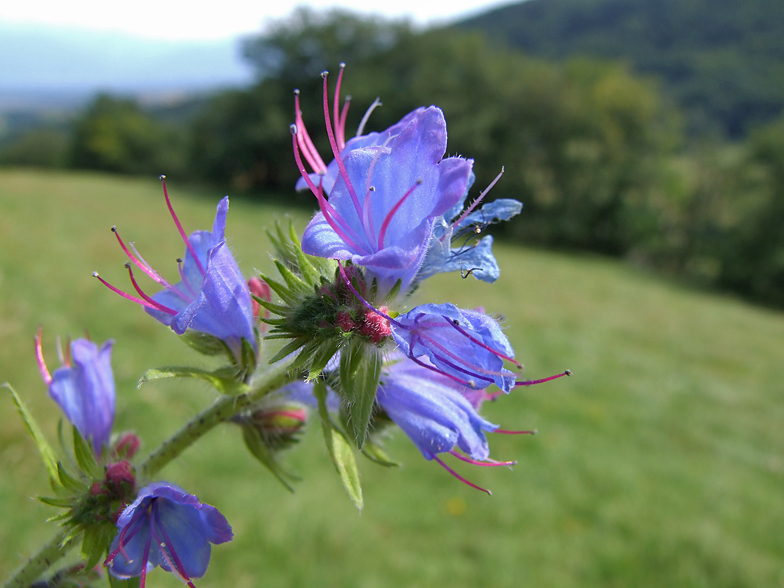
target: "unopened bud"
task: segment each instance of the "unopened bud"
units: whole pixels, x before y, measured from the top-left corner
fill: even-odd
[[[123,460],[130,459],[133,457],[139,448],[140,444],[140,440],[137,435],[131,432],[128,432],[121,435],[115,447],[115,451],[118,457]]]
[[[270,287],[263,280],[258,277],[253,277],[248,280],[247,284],[250,291],[255,297],[265,301],[270,301],[272,297],[272,293]],[[253,313],[256,318],[259,318],[260,313],[262,306],[252,297],[252,303]],[[269,312],[265,310],[263,318],[267,318],[269,316]]]
[[[261,434],[268,446],[273,449],[280,449],[292,442],[296,441],[296,437],[306,424],[308,415],[306,410],[298,405],[281,406],[262,408],[251,413],[251,421]]]
[[[132,467],[128,461],[123,460],[118,462],[110,464],[106,467],[106,480],[105,484],[106,488],[121,496],[134,489],[136,480]]]

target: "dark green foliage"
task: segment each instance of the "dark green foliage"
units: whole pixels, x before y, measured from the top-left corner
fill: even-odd
[[[71,164],[77,168],[92,169],[124,173],[163,174],[182,174],[185,162],[185,140],[181,130],[155,120],[143,111],[134,101],[117,98],[100,94],[75,123],[71,152]]]
[[[61,168],[65,166],[67,159],[69,141],[67,132],[60,128],[49,126],[42,126],[20,134],[12,139],[3,142],[0,146],[0,165],[15,166],[24,166],[48,168]]]
[[[734,138],[741,137],[754,125],[774,118],[784,107],[784,4],[778,0],[529,0],[493,11],[458,24],[460,28],[481,30],[494,40],[505,42],[532,55],[558,59],[581,55],[624,60],[641,73],[658,75],[665,81],[668,92],[687,112],[691,131],[700,134],[718,130]]]

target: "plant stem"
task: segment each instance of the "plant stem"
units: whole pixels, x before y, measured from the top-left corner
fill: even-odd
[[[75,541],[71,541],[64,546],[60,546],[67,536],[67,530],[61,528],[56,535],[40,548],[38,552],[34,555],[13,574],[3,586],[2,588],[27,588],[45,571],[64,556],[71,547],[77,543]]]
[[[167,464],[178,456],[193,443],[217,425],[228,420],[261,398],[293,381],[300,376],[298,372],[292,374],[288,373],[288,365],[283,365],[270,370],[254,380],[251,385],[252,389],[249,393],[237,396],[223,396],[210,407],[198,414],[171,437],[165,441],[154,451],[148,457],[137,469],[139,480],[143,483],[152,477]]]
[[[287,365],[277,366],[257,377],[251,384],[251,391],[245,394],[236,396],[223,396],[210,407],[201,412],[152,452],[137,469],[140,484],[149,479],[196,441],[217,425],[228,420],[263,397],[283,387],[302,376],[297,370],[290,374]],[[67,531],[62,529],[8,579],[2,588],[27,588],[43,573],[66,554],[79,541],[70,541],[65,545],[60,545],[66,536]]]

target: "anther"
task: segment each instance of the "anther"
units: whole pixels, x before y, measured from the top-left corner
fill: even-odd
[[[564,373],[571,378],[572,374],[571,370],[567,369]]]
[[[297,87],[297,89],[294,89],[294,94],[295,96],[299,96],[300,95],[300,91]]]
[[[164,180],[166,179],[166,176],[162,174],[162,175],[159,176],[159,180],[163,181]]]
[[[297,125],[293,123],[290,126],[290,131],[292,135],[297,135],[298,133]]]
[[[111,228],[111,232],[116,233],[117,231],[116,226],[112,226]]]
[[[321,77],[325,79],[328,76],[329,72],[325,70],[326,71],[322,71],[320,75],[321,75]]]
[[[94,278],[98,278],[99,277],[99,273],[97,271],[95,271],[91,273]]]
[[[375,192],[376,190],[375,186],[370,186],[369,189],[370,192]]]
[[[176,261],[178,263],[182,263],[183,261],[183,259],[181,258],[176,258],[175,262]]]
[[[339,65],[340,70],[341,69],[344,69],[346,66],[347,65],[343,62],[342,61]]]

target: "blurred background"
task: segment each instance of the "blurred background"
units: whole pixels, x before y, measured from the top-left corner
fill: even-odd
[[[494,231],[503,278],[492,287],[455,275],[429,280],[421,299],[479,305],[504,316],[510,338],[533,378],[572,368],[576,377],[518,393],[486,408],[487,418],[508,428],[538,428],[537,438],[491,438],[494,458],[520,460],[515,472],[460,470],[495,494],[479,495],[424,460],[400,433],[389,441],[389,451],[406,465],[393,471],[362,463],[366,510],[359,518],[342,491],[315,430],[289,460],[305,479],[292,497],[242,451],[237,431],[217,431],[164,474],[224,510],[238,533],[234,544],[216,549],[213,564],[199,586],[669,586],[784,586],[784,389],[777,371],[784,358],[784,7],[780,0],[529,0],[513,3],[463,1],[446,4],[401,1],[372,9],[359,2],[267,6],[228,1],[203,12],[177,2],[5,4],[0,8],[0,382],[10,380],[52,433],[59,417],[38,376],[29,340],[42,322],[53,359],[55,334],[117,339],[118,429],[136,429],[151,449],[213,398],[209,390],[174,384],[135,388],[137,378],[152,365],[201,362],[139,310],[95,285],[93,269],[123,281],[122,255],[106,228],[120,221],[154,267],[170,268],[181,247],[161,204],[158,174],[165,173],[187,230],[210,226],[218,196],[232,195],[228,234],[246,275],[269,266],[262,228],[284,213],[302,230],[314,206],[310,193],[296,193],[289,124],[293,121],[293,88],[300,88],[305,121],[322,153],[328,152],[321,108],[321,72],[346,62],[343,90],[353,97],[347,127],[350,135],[375,97],[382,99],[366,130],[382,130],[419,105],[437,104],[446,112],[450,153],[476,159],[475,195],[505,166],[506,173],[487,198],[514,197],[524,202],[523,214]],[[44,474],[9,399],[0,399],[0,577],[9,574],[50,531],[42,521],[54,511],[28,498],[46,492]],[[157,585],[180,585],[160,571],[149,579]]]

